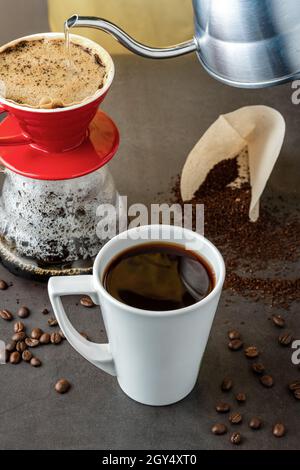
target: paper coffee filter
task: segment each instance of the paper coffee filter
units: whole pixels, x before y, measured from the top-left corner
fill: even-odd
[[[184,202],[190,200],[205,180],[208,173],[216,164],[223,160],[238,157],[240,182],[249,180],[251,187],[251,200],[249,210],[249,219],[254,222],[259,218],[259,205],[260,199],[280,152],[284,139],[286,126],[283,116],[276,110],[270,107],[259,105],[244,107],[230,113],[222,115],[212,124],[197,143],[188,156],[183,168],[181,178],[181,196]],[[233,184],[239,184],[239,180]]]

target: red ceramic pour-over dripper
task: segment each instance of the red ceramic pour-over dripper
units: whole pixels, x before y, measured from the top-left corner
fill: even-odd
[[[20,174],[26,177],[41,180],[62,180],[80,177],[97,170],[107,163],[115,154],[119,145],[119,133],[115,124],[106,114],[99,110],[90,124],[88,130],[88,137],[78,146],[69,151],[61,152],[50,152],[42,151],[31,145],[1,145],[1,136],[4,135],[13,140],[15,136],[20,134],[20,128],[16,119],[11,116],[6,117],[0,125],[0,161],[3,166],[15,173]]]
[[[2,128],[0,140],[0,146],[15,145],[29,145],[34,148],[48,152],[55,153],[63,152],[75,148],[81,144],[87,136],[88,127],[95,115],[100,104],[105,97],[110,87],[114,77],[114,64],[109,54],[100,46],[94,42],[76,35],[69,35],[72,41],[85,47],[89,47],[98,54],[105,65],[106,69],[106,77],[103,87],[96,92],[94,96],[81,103],[64,108],[48,109],[38,109],[19,105],[0,96],[0,113],[8,112],[17,122],[20,129],[18,133],[14,135],[4,135]],[[63,33],[44,33],[46,34],[33,35],[24,37],[5,45],[0,49],[0,53],[8,47],[13,47],[21,41],[26,41],[35,40],[43,38],[50,39],[64,38]]]

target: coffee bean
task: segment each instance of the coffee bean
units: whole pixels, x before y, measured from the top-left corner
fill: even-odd
[[[12,341],[6,344],[6,350],[7,352],[11,352],[15,351],[16,345],[16,341]]]
[[[224,378],[221,384],[221,390],[224,391],[229,391],[231,390],[233,385],[233,381],[229,378]]]
[[[28,349],[25,349],[22,354],[22,358],[25,362],[29,362],[31,360],[32,356],[31,350],[30,352]]]
[[[231,330],[228,332],[228,336],[230,340],[236,340],[241,338],[241,337],[240,333],[236,330]]]
[[[12,335],[12,340],[17,342],[18,341],[24,341],[26,337],[26,333],[24,331],[20,331],[22,332],[14,333],[13,337]]]
[[[61,343],[62,339],[61,335],[57,332],[53,332],[50,337],[50,340],[52,344],[56,344],[56,345]]]
[[[21,356],[19,352],[15,351],[10,354],[9,360],[11,364],[18,364],[21,360]]]
[[[49,344],[50,342],[50,334],[48,333],[44,333],[40,336],[39,340],[40,344]]]
[[[286,430],[284,424],[280,423],[278,423],[273,426],[273,434],[275,437],[279,437],[279,438],[284,436],[286,432]]]
[[[272,320],[274,324],[274,325],[280,328],[283,328],[285,326],[285,322],[284,318],[280,315],[274,315],[272,316]]]
[[[257,430],[261,428],[262,426],[262,421],[261,419],[257,417],[253,417],[253,419],[252,417],[249,423],[249,427],[254,430]]]
[[[5,309],[4,310],[0,310],[0,318],[1,318],[6,321],[11,321],[13,319],[13,315],[12,314],[9,310]]]
[[[23,323],[19,321],[19,322],[14,323],[14,332],[16,333],[23,332],[25,331],[25,327]]]
[[[16,350],[21,353],[27,348],[26,343],[23,341],[18,341],[16,345]]]
[[[242,415],[240,413],[236,412],[234,413],[233,413],[229,416],[229,420],[231,424],[238,424],[242,422]]]
[[[237,394],[236,395],[236,400],[240,403],[244,403],[246,400],[246,394],[242,392],[241,392]]]
[[[240,445],[242,441],[242,437],[240,433],[236,432],[232,434],[230,438],[230,442],[235,445]]]
[[[31,335],[30,335],[32,339],[36,339],[39,340],[43,333],[43,331],[39,328],[34,328],[31,333]]]
[[[251,359],[254,358],[258,357],[259,353],[256,347],[254,346],[250,346],[246,348],[245,348],[244,352],[246,357]]]
[[[284,333],[280,335],[278,339],[280,345],[284,346],[288,346],[292,343],[293,339],[293,336],[289,333]]]
[[[89,339],[88,335],[84,332],[80,332],[80,335],[86,339],[86,340],[90,340]]]
[[[235,340],[231,340],[228,344],[228,348],[233,351],[237,351],[240,350],[243,346],[243,342],[239,339],[233,339]]]
[[[57,326],[58,324],[57,320],[55,319],[57,318],[52,317],[48,319],[48,325],[52,327]]]
[[[8,288],[8,284],[3,280],[0,280],[0,290],[6,290]]]
[[[221,402],[217,403],[215,408],[218,413],[226,413],[230,411],[230,405],[224,402]]]
[[[43,308],[42,314],[46,315],[49,314],[49,311],[46,307],[44,310]]]
[[[90,308],[95,306],[94,302],[92,300],[89,296],[83,296],[80,300],[80,304],[85,307]]]
[[[17,315],[21,318],[27,318],[29,316],[30,312],[30,310],[25,306],[21,306],[23,307],[20,307],[17,313]]]
[[[273,387],[274,383],[274,380],[272,376],[270,375],[264,375],[260,377],[260,381],[263,386],[267,388],[269,388]]]
[[[295,399],[300,400],[300,389],[296,389],[293,393],[293,394],[295,398]]]
[[[216,423],[211,429],[212,433],[215,435],[223,435],[227,433],[227,428],[225,424],[221,423]]]
[[[265,365],[264,367],[263,363],[253,363],[251,367],[253,372],[256,374],[260,375],[264,373],[265,369]]]
[[[63,330],[59,330],[59,333],[63,340],[66,339],[66,338],[63,332],[61,331]]]
[[[295,392],[293,391],[300,390],[300,381],[298,380],[294,380],[296,381],[291,382],[288,387],[290,391]]]
[[[60,379],[55,385],[55,389],[58,393],[63,394],[69,391],[71,384],[67,381],[69,380],[64,379]]]
[[[32,365],[34,367],[40,367],[42,363],[41,362],[38,358],[34,357],[32,357],[30,361],[30,365]]]
[[[33,348],[38,346],[39,344],[39,340],[31,338],[26,338],[25,341],[26,345],[29,347]]]

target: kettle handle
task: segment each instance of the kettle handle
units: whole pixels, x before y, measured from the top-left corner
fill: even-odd
[[[23,145],[28,144],[32,142],[32,140],[24,134],[20,133],[15,135],[4,137],[0,137],[0,146],[17,145]],[[5,108],[5,106],[4,105],[0,104],[0,115],[4,113],[10,112]]]
[[[139,42],[134,39],[118,26],[111,22],[102,18],[94,17],[73,15],[65,23],[68,28],[76,27],[85,27],[99,29],[110,34],[120,43],[130,51],[146,58],[159,59],[165,59],[184,55],[197,50],[197,42],[195,37],[188,41],[164,48],[156,48],[150,47]]]

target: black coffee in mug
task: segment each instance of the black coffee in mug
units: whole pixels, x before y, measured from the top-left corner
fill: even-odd
[[[174,243],[156,242],[149,242],[128,249],[122,252],[109,263],[104,274],[103,283],[105,288],[114,298],[127,305],[141,309],[157,311],[165,311],[183,308],[193,304],[206,297],[213,290],[215,283],[215,274],[207,261],[194,252]]]

